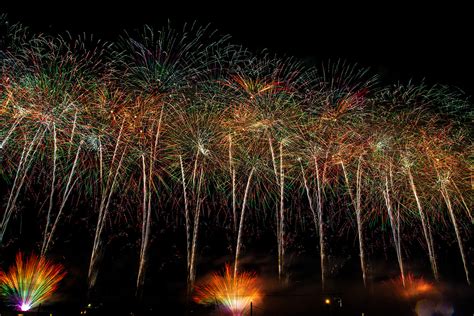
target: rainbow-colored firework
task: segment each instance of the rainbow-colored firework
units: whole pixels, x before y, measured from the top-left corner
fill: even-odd
[[[2,297],[19,311],[27,311],[47,301],[57,289],[59,283],[64,277],[66,273],[61,265],[52,263],[43,257],[39,257],[33,254],[25,259],[20,251],[16,257],[16,263],[6,272],[0,271],[0,296]]]
[[[194,299],[196,303],[207,305],[216,304],[224,313],[235,316],[240,316],[249,309],[251,303],[256,304],[260,303],[263,294],[261,288],[260,283],[255,273],[245,272],[234,274],[230,265],[226,264],[224,273],[215,273],[208,279],[196,286]]]

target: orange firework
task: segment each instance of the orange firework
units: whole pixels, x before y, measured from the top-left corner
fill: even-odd
[[[64,278],[65,274],[62,266],[51,263],[43,257],[39,257],[32,255],[24,261],[20,251],[16,257],[16,264],[10,268],[7,273],[0,271],[0,295],[8,300],[17,309],[23,311],[27,311],[36,306],[46,301],[55,291],[59,282]]]
[[[224,274],[215,273],[207,280],[200,285],[196,287],[194,300],[200,304],[208,305],[217,303],[223,309],[225,313],[236,316],[243,315],[244,310],[249,308],[251,303],[254,304],[260,302],[262,295],[260,285],[255,273],[247,272],[238,273],[235,279],[230,265],[226,264],[225,270]]]
[[[408,274],[405,279],[405,285],[404,287],[401,278],[396,280],[392,281],[396,287],[398,294],[406,298],[411,298],[435,293],[436,289],[434,285],[420,277],[416,277],[412,274]]]

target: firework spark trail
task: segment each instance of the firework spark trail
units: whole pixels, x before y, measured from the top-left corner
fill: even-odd
[[[232,137],[233,136],[229,135],[229,172],[231,177],[232,191],[232,209],[233,215],[234,235],[237,231],[237,224],[236,203],[236,172],[233,166],[232,145]]]
[[[398,239],[397,248],[398,246],[398,252],[400,255],[400,268],[403,276],[404,275],[405,275],[403,264],[403,260],[401,249],[401,243],[400,224],[401,220],[400,215],[400,203],[397,203],[397,218],[396,223],[397,221],[396,230],[396,231]],[[390,174],[390,184],[393,191],[393,187],[394,187],[392,174]]]
[[[280,246],[279,271],[280,279],[282,274],[284,274],[285,262],[284,264],[285,254],[285,223],[284,200],[284,181],[283,156],[283,142],[280,142],[280,179],[279,183],[280,187],[280,228],[279,232],[280,232],[279,240]]]
[[[438,270],[434,250],[433,243],[431,235],[431,230],[430,226],[425,217],[418,195],[412,174],[410,166],[407,166],[407,173],[409,180],[410,186],[414,195],[418,209],[422,225],[424,236],[427,244],[428,252],[433,274],[436,280],[439,280]]]
[[[179,157],[180,163],[183,191],[184,204],[185,212],[185,224],[186,228],[187,260],[188,282],[188,292],[190,289],[189,290],[190,267],[190,262],[191,254],[190,256],[191,248],[191,225],[188,202],[185,176],[183,163],[181,154]]]
[[[73,189],[75,184],[79,179],[75,179],[73,183],[72,180],[75,173],[75,170],[77,165],[83,142],[80,141],[68,179],[63,195],[61,204],[57,214],[54,222],[49,232],[47,231],[48,225],[46,227],[43,244],[41,251],[41,255],[44,256],[47,252],[52,239],[54,233],[58,224],[63,211],[67,200]],[[71,184],[72,181],[72,186]]]
[[[276,205],[276,222],[277,230],[276,235],[277,233],[278,261],[278,271],[279,279],[281,279],[282,273],[282,260],[281,255],[282,257],[281,248],[281,214],[278,205]],[[269,135],[268,139],[271,156],[272,162],[275,178],[275,182],[279,187],[281,186],[279,177],[278,176],[277,165],[275,155],[271,138]]]
[[[385,202],[387,210],[389,217],[391,227],[393,240],[394,243],[398,261],[402,283],[403,287],[405,287],[405,275],[402,256],[401,251],[401,239],[399,230],[400,220],[398,215],[396,222],[393,214],[392,203],[390,197],[390,192],[389,181],[387,175],[385,175],[385,188],[382,192]],[[390,179],[392,179],[392,166],[390,163],[390,169],[389,171],[390,175]]]
[[[69,141],[68,156],[70,156],[71,146],[72,148],[73,142],[73,141],[76,129],[77,117],[77,115],[78,113],[76,109],[74,116],[73,125],[70,138]]]
[[[320,258],[321,272],[321,287],[324,291],[326,282],[325,261],[324,234],[324,226],[322,215],[322,202],[320,182],[319,173],[319,168],[316,157],[315,155],[314,160],[316,170],[317,192],[317,215],[314,208],[313,203],[310,192],[307,182],[306,176],[300,159],[299,158],[304,185],[309,205],[312,215],[315,228],[318,233],[319,237]]]
[[[194,161],[194,166],[192,176],[192,187],[195,188],[196,180],[196,178],[198,167],[199,154],[201,151],[201,145],[199,141],[198,143],[196,153]]]
[[[6,230],[6,225],[7,227],[11,214],[12,210],[10,210],[10,203],[15,191],[16,185],[20,171],[20,167],[23,161],[26,148],[26,145],[24,149],[25,150],[23,150],[19,165],[12,188],[12,190],[10,194],[9,199],[7,206],[3,215],[2,221],[0,224],[0,245],[3,240],[4,234]]]
[[[99,192],[101,192],[102,193],[104,189],[103,184],[103,149],[100,135],[99,135],[98,139],[98,143],[99,161]]]
[[[361,167],[361,163],[362,157],[359,157],[358,162],[356,177],[356,194],[354,198],[347,174],[344,162],[341,159],[341,164],[347,188],[349,192],[356,215],[357,228],[359,248],[359,254],[362,274],[364,286],[368,285],[367,284],[367,276],[365,258],[364,243],[362,229],[361,206],[361,174],[362,172]]]
[[[326,263],[325,244],[324,237],[325,239],[325,234],[323,216],[323,206],[322,193],[321,182],[319,174],[319,168],[316,156],[314,157],[315,169],[316,169],[317,191],[317,208],[319,228],[319,235],[320,257],[321,270],[322,280],[322,288],[324,289],[325,285],[326,273]]]
[[[101,209],[99,213],[99,217],[95,235],[92,253],[89,268],[89,288],[94,288],[97,276],[98,262],[101,249],[102,241],[102,232],[105,225],[105,221],[107,216],[111,197],[116,185],[118,175],[121,168],[126,149],[125,148],[121,156],[107,196],[104,200],[105,205]]]
[[[164,107],[162,106],[155,136],[155,141],[151,150],[149,163],[148,186],[148,194],[147,191],[145,165],[144,157],[142,154],[143,186],[143,213],[142,234],[140,254],[138,275],[137,278],[137,294],[141,295],[145,278],[145,271],[147,259],[147,253],[149,245],[150,232],[151,228],[151,191],[153,184],[153,174],[159,137],[160,135],[163,112]]]
[[[23,118],[23,116],[21,116],[17,118],[10,129],[8,131],[5,137],[0,144],[0,150],[4,149],[5,144],[8,142],[9,138],[15,129],[21,122]]]
[[[147,191],[147,174],[144,155],[142,153],[141,157],[142,163],[142,172],[143,190],[142,213],[141,245],[140,250],[139,267],[137,279],[137,292],[141,289],[144,279],[144,259],[145,261],[144,254],[144,247],[146,242],[146,237],[148,222],[147,223],[148,215],[148,201],[147,201],[150,197]]]
[[[439,178],[440,184],[441,185],[440,190],[445,202],[448,209],[449,213],[454,229],[456,235],[457,241],[461,256],[467,282],[469,286],[471,284],[470,280],[468,267],[467,264],[463,245],[456,218],[452,206],[448,191],[446,187],[446,182],[448,182],[450,178],[444,179]]]
[[[271,156],[272,162],[275,178],[275,182],[276,180],[277,185],[279,185],[279,181],[277,167],[276,161],[275,154],[271,138],[270,139],[270,135],[268,139]]]
[[[43,254],[43,250],[45,246],[46,242],[47,235],[50,223],[50,221],[51,213],[53,205],[53,200],[55,188],[56,175],[57,161],[57,143],[56,126],[54,122],[53,125],[53,164],[52,177],[51,186],[51,191],[49,201],[49,206],[48,208],[45,229],[43,235],[43,243],[41,251],[41,254]]]
[[[62,266],[50,262],[43,257],[39,257],[32,255],[24,261],[22,253],[18,253],[16,257],[16,264],[11,267],[7,273],[0,270],[0,296],[2,296],[19,311],[27,311],[47,301],[56,290],[59,282],[63,279],[66,274]]]
[[[200,195],[201,195],[201,188],[203,177],[203,171],[201,167],[197,188],[196,202],[195,209],[193,227],[193,234],[191,250],[190,267],[189,277],[190,291],[194,286],[196,275],[196,253],[198,233],[200,219],[200,215],[201,203],[202,203]]]
[[[122,153],[120,158],[111,183],[109,189],[107,184],[103,192],[103,196],[99,210],[99,214],[92,251],[89,267],[88,277],[89,281],[89,288],[91,289],[95,286],[97,275],[98,264],[102,241],[102,233],[105,223],[112,194],[114,191],[116,184],[118,175],[122,165],[123,159],[126,153],[127,147],[125,146]],[[116,152],[119,142],[120,138],[118,138],[117,141],[109,172],[109,178],[106,183],[108,183],[112,173],[113,164]]]
[[[36,133],[29,145],[28,149],[25,154],[26,147],[24,148],[17,171],[10,195],[8,201],[6,209],[1,223],[0,224],[0,244],[2,243],[11,215],[14,209],[20,192],[22,188],[27,175],[28,170],[30,169],[33,163],[33,160],[36,153],[43,137],[46,131],[46,128],[39,128]],[[18,177],[21,171],[24,172],[22,176],[19,183],[17,183]]]
[[[0,245],[3,240],[4,231],[6,230],[6,227],[5,227],[8,223],[11,211],[10,210],[10,204],[13,197],[17,182],[20,174],[27,149],[27,144],[24,145],[21,156],[17,169],[11,192],[9,196],[9,198],[0,226],[1,231],[0,232]]]
[[[313,203],[307,181],[303,166],[301,160],[302,159],[299,159],[303,181],[304,186],[309,205],[316,231],[318,231],[319,230],[318,225],[318,218],[316,214],[316,212],[314,208]],[[324,283],[324,277],[322,274],[322,283]]]
[[[474,225],[474,219],[472,215],[471,211],[466,202],[461,192],[455,182],[456,181],[452,181],[452,183],[461,200],[462,203],[466,211],[466,213],[470,219],[471,223],[473,223]]]
[[[302,164],[301,159],[299,159],[301,170],[302,176],[306,194],[309,204],[310,209],[312,214],[313,220],[316,230],[318,230],[318,220],[315,209],[314,208],[313,203],[307,181],[305,172]]]
[[[279,279],[281,280],[282,276],[284,273],[284,236],[285,238],[284,231],[284,181],[283,158],[283,142],[280,142],[280,156],[279,173],[277,170],[277,164],[274,150],[271,138],[269,135],[268,139],[272,162],[277,185],[279,188],[279,206],[276,206],[277,237],[278,251],[278,267]]]
[[[188,294],[191,294],[194,286],[195,278],[195,264],[196,256],[195,254],[196,250],[198,233],[200,216],[200,209],[201,203],[200,198],[203,173],[202,167],[200,170],[200,174],[196,190],[195,203],[194,215],[193,224],[191,228],[191,218],[189,210],[189,201],[187,196],[186,181],[182,159],[182,155],[179,156],[183,188],[183,193],[185,208],[186,233],[187,245],[187,270],[188,274],[187,276]],[[198,158],[198,155],[195,157]]]
[[[245,212],[247,200],[247,196],[249,191],[251,180],[255,169],[253,168],[252,168],[248,176],[247,182],[246,184],[242,205],[242,209],[240,215],[240,221],[238,231],[238,232],[235,255],[234,270],[234,279],[236,279],[237,278],[238,270],[239,259],[241,246],[242,240],[241,242]]]
[[[365,287],[367,282],[366,280],[367,276],[366,270],[365,255],[364,246],[364,242],[362,230],[361,205],[361,172],[362,174],[361,165],[361,161],[362,157],[359,157],[358,165],[357,169],[356,190],[356,209],[357,225],[359,245],[361,267],[363,275],[363,282]]]
[[[342,169],[346,186],[348,190],[349,195],[351,202],[355,209],[355,200],[353,195],[351,186],[350,185],[348,175],[345,166],[344,162],[341,160],[340,164],[341,164]]]

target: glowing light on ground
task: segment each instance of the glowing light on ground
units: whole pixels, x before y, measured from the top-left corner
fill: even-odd
[[[27,311],[31,309],[31,305],[28,303],[22,303],[20,307],[20,310],[23,311]]]

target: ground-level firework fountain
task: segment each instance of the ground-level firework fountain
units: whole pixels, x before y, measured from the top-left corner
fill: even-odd
[[[204,281],[196,287],[194,299],[197,303],[206,305],[215,304],[226,314],[234,316],[241,316],[245,313],[248,314],[252,304],[259,304],[263,295],[260,282],[254,273],[244,272],[235,274],[230,265],[226,265],[224,274],[214,273],[211,277]]]
[[[27,311],[47,301],[57,289],[58,283],[65,277],[65,272],[62,266],[57,264],[52,263],[43,257],[39,257],[32,255],[26,258],[21,253],[17,253],[16,262],[7,272],[0,271],[0,295],[19,311]]]
[[[426,280],[421,277],[417,277],[412,274],[409,274],[403,278],[401,277],[391,281],[391,285],[393,286],[396,293],[402,297],[407,298],[413,298],[420,297],[424,295],[429,295],[435,293],[437,290],[435,284],[432,283]]]

